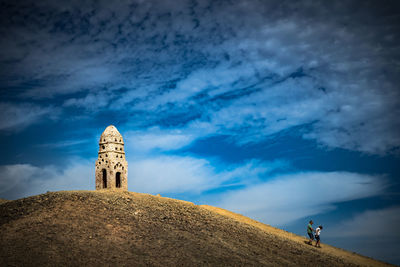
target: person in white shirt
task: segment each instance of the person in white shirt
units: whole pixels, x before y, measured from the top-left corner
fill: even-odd
[[[321,224],[317,229],[316,227],[315,234],[316,244],[315,246],[320,248],[321,247],[320,244],[320,235],[321,231],[323,228],[323,227]]]

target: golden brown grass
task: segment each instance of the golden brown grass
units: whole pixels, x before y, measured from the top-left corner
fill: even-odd
[[[383,263],[325,245],[321,250],[305,245],[303,238],[260,223],[235,213],[209,206],[197,206],[192,203],[163,197],[124,191],[105,191],[73,191],[53,192],[14,201],[8,201],[0,205],[0,266],[205,266],[383,266]]]
[[[298,246],[303,247],[306,249],[312,249],[316,250],[320,253],[328,255],[332,257],[336,257],[356,264],[360,266],[388,266],[388,264],[374,260],[374,259],[367,257],[351,252],[338,248],[325,244],[322,245],[322,248],[316,248],[312,246],[305,244],[306,238],[262,223],[251,219],[247,217],[224,209],[216,207],[205,205],[201,205],[201,207],[206,209],[234,219],[241,223],[251,225],[267,233],[275,235],[277,237],[289,240],[295,242]]]

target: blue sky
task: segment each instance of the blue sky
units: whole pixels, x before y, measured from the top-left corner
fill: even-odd
[[[94,189],[94,168],[100,134],[111,123],[124,135],[129,171],[128,190],[167,196],[222,207],[302,235],[309,219],[325,226],[322,241],[400,265],[400,215],[399,153],[400,141],[400,51],[399,47],[400,9],[396,1],[253,1],[113,1],[25,1],[20,3],[2,1],[0,11],[0,144],[0,198],[15,199],[54,190]]]

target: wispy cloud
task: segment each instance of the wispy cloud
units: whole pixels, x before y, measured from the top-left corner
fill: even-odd
[[[207,189],[215,187],[220,181],[214,179],[214,173],[213,168],[206,160],[187,157],[164,156],[160,157],[149,158],[132,162],[128,165],[130,169],[129,174],[131,178],[129,181],[129,187],[139,192],[156,193],[188,193],[195,192],[198,194]],[[153,181],[150,183],[147,181]]]
[[[336,147],[376,154],[384,154],[398,149],[400,142],[398,72],[399,59],[396,53],[398,25],[390,19],[390,10],[380,10],[371,1],[362,6],[359,13],[349,15],[352,3],[300,2],[295,4],[283,1],[278,7],[273,2],[241,1],[227,5],[222,2],[208,1],[197,3],[186,1],[161,3],[152,1],[120,2],[112,6],[102,1],[95,4],[72,2],[62,5],[45,2],[31,2],[34,7],[18,4],[9,6],[4,11],[18,18],[23,16],[25,23],[3,16],[2,30],[4,38],[1,55],[1,74],[8,88],[19,88],[19,97],[32,99],[62,98],[63,108],[84,110],[92,114],[120,109],[125,112],[124,121],[130,121],[128,114],[137,113],[147,122],[140,125],[185,129],[195,122],[209,126],[201,138],[210,134],[229,134],[239,144],[262,141],[266,136],[295,127],[301,130],[302,136],[328,147]],[[376,19],[379,23],[363,24],[366,18]],[[381,13],[371,16],[377,8]]]
[[[400,231],[397,226],[400,225],[400,206],[389,207],[389,208],[373,210],[368,210],[355,215],[348,219],[343,221],[336,225],[333,225],[327,229],[325,235],[329,237],[335,237],[340,232],[342,237],[361,237],[379,239],[385,239],[390,238],[396,240],[400,240]]]
[[[282,225],[287,224],[301,218],[330,211],[335,208],[335,203],[354,200],[378,195],[383,193],[386,186],[382,177],[345,172],[307,172],[303,173],[284,174],[276,176],[271,180],[263,183],[253,184],[243,189],[223,194],[220,202],[214,204],[227,209],[238,212],[255,219],[273,225]]]
[[[89,142],[89,140],[81,139],[79,140],[68,140],[59,142],[49,143],[44,143],[35,145],[36,147],[45,148],[64,148],[79,145],[81,145]]]
[[[400,263],[400,259],[398,252],[400,249],[400,231],[398,225],[400,225],[400,206],[394,206],[382,209],[368,210],[362,213],[357,214],[337,224],[324,228],[323,237],[326,236],[326,240],[335,245],[353,251],[395,264]]]
[[[56,108],[52,107],[42,107],[37,105],[26,103],[13,104],[9,103],[0,103],[0,131],[17,131],[40,121],[45,118],[54,119],[58,116],[60,111]]]
[[[131,154],[135,155],[143,153],[149,153],[154,150],[159,151],[165,151],[178,149],[183,147],[191,143],[197,136],[180,129],[170,129],[172,130],[165,129],[163,130],[158,127],[154,127],[143,131],[131,131],[126,133],[124,138],[129,146],[126,147],[126,150],[130,151]]]
[[[262,163],[257,161],[250,161],[242,165],[220,167],[216,167],[217,163],[204,159],[187,156],[155,156],[151,157],[147,157],[129,162],[130,174],[129,187],[136,191],[151,193],[159,193],[163,194],[174,193],[174,194],[181,193],[199,195],[208,190],[215,189],[222,189],[228,186],[243,186],[255,181],[259,181],[263,175],[280,166],[277,162]]]
[[[92,111],[107,107],[109,103],[112,99],[111,92],[101,91],[97,92],[96,92],[88,94],[83,98],[70,98],[65,101],[63,105],[65,107],[74,107]]]

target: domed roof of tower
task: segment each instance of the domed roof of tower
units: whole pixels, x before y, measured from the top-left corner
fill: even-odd
[[[99,144],[100,143],[104,143],[113,142],[123,143],[123,139],[121,134],[119,132],[115,126],[111,125],[109,125],[104,131],[101,135]]]

